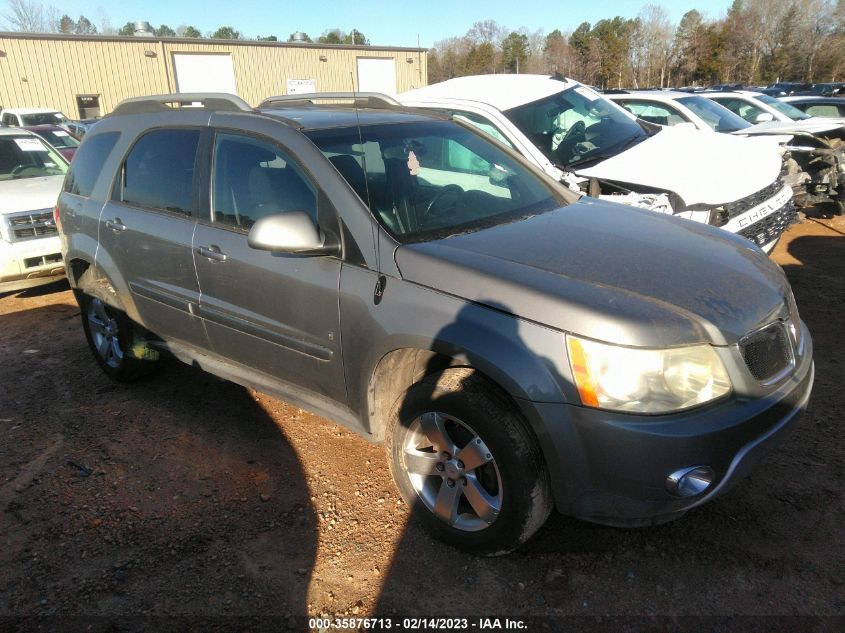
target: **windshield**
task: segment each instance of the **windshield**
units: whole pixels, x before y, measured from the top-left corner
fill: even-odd
[[[63,130],[32,130],[43,138],[55,148],[77,148],[80,144],[78,140],[77,140],[67,132]]]
[[[780,100],[764,94],[754,96],[755,99],[764,103],[775,109],[782,114],[794,120],[802,120],[811,118],[810,116],[798,109]]]
[[[48,176],[62,175],[66,173],[68,166],[65,160],[60,157],[56,151],[48,146],[41,139],[31,136],[0,136],[0,180],[21,179]]]
[[[505,115],[555,164],[564,167],[576,167],[581,164],[611,157],[648,136],[642,127],[619,107],[586,87],[577,86],[540,100],[505,111]]]
[[[436,121],[318,130],[306,133],[368,206],[381,225],[400,242],[407,243],[438,239],[513,221],[567,204],[562,192],[477,133],[451,121]]]
[[[749,127],[751,124],[726,108],[708,99],[698,96],[691,96],[676,99],[679,103],[685,106],[705,122],[709,127],[718,132],[731,132]]]
[[[66,117],[62,114],[58,112],[49,112],[45,113],[37,113],[20,115],[24,126],[48,125],[49,124],[55,125],[62,124],[66,121]]]

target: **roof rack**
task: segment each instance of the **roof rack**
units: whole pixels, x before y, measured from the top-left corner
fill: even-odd
[[[251,112],[255,111],[249,104],[238,96],[226,93],[178,93],[172,94],[154,95],[132,98],[121,101],[111,113],[113,115],[152,113],[172,110],[174,104],[182,107],[191,106],[196,107],[198,103],[203,109],[219,111],[238,112]]]
[[[357,106],[378,109],[390,108],[402,105],[395,99],[386,94],[375,92],[327,92],[323,93],[309,93],[273,96],[267,98],[257,107],[262,108],[275,106],[308,103],[314,104],[319,100],[350,100]]]

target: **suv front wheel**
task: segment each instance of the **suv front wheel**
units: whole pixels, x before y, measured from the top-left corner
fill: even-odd
[[[418,518],[440,539],[465,550],[488,555],[504,554],[515,549],[534,534],[544,523],[551,509],[550,485],[540,450],[520,415],[500,392],[469,368],[455,368],[429,376],[411,387],[393,409],[387,434],[387,449],[392,475],[403,497]]]
[[[132,350],[134,338],[134,324],[125,313],[104,303],[101,299],[83,294],[79,298],[83,328],[90,348],[101,369],[112,379],[122,382],[130,382],[148,374],[155,369],[157,363],[153,360],[139,359],[134,356]]]

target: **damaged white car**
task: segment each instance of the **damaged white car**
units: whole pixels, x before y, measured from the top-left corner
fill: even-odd
[[[589,195],[715,225],[743,236],[769,252],[795,216],[791,187],[783,181],[784,161],[776,148],[739,138],[701,133],[694,129],[664,128],[641,121],[600,94],[575,81],[558,76],[526,75],[484,75],[457,78],[398,95],[398,100],[405,105],[438,109],[481,129],[528,157],[549,175]]]
[[[809,204],[831,201],[836,204],[838,213],[845,211],[845,128],[839,119],[812,117],[791,105],[768,95],[746,90],[720,92],[704,92],[700,95],[725,107],[753,125],[743,133],[757,135],[772,135],[793,134],[792,155],[798,163],[810,176],[806,198],[801,201]]]
[[[739,136],[778,147],[785,164],[784,179],[793,189],[794,201],[797,207],[817,202],[809,192],[814,190],[813,178],[801,165],[811,169],[818,180],[820,168],[814,161],[816,148],[799,142],[808,135],[804,132],[777,133],[786,126],[775,127],[764,124],[754,125],[718,103],[699,94],[667,90],[607,90],[604,94],[610,99],[644,121],[666,127],[685,126],[712,133],[716,132]],[[798,141],[794,141],[797,133]]]

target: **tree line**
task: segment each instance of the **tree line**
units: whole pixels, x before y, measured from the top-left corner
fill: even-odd
[[[35,0],[7,0],[8,9],[2,17],[3,26],[12,31],[40,33],[53,33],[79,35],[110,35],[131,36],[135,35],[135,22],[128,22],[120,28],[113,28],[107,16],[100,15],[100,29],[87,17],[81,14],[76,20],[66,14],[62,14],[53,5],[45,5]],[[231,26],[222,26],[215,30],[203,33],[193,25],[179,25],[175,29],[165,24],[152,28],[153,34],[158,37],[176,37],[236,40],[247,39],[258,41],[280,41],[276,35],[257,36],[248,38]],[[336,28],[326,30],[314,40],[307,34],[295,32],[288,35],[287,42],[299,41],[336,44],[370,45],[370,41],[361,31],[354,29],[348,32]]]
[[[777,81],[836,81],[845,79],[845,0],[735,0],[724,17],[708,19],[697,10],[688,11],[675,25],[662,5],[645,5],[635,18],[612,17],[591,24],[585,21],[572,31],[509,30],[491,20],[476,22],[464,36],[447,38],[436,43],[428,55],[429,84],[464,75],[502,72],[559,73],[602,88],[687,86],[721,83],[766,84]]]

